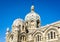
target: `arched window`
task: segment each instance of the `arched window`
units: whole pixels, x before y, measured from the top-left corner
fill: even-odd
[[[56,35],[54,31],[54,38],[56,38]]]
[[[53,39],[53,32],[49,32],[51,33],[51,39]]]
[[[34,22],[32,19],[31,22]]]
[[[21,37],[21,41],[26,41],[26,37],[24,35],[22,36]]]
[[[39,42],[39,35],[37,35],[37,39]]]
[[[22,31],[24,31],[24,24],[22,27]]]
[[[48,39],[50,39],[50,34],[48,32]]]
[[[28,24],[28,22],[25,23]]]
[[[39,25],[40,21],[38,19],[37,21],[37,28],[39,28]]]
[[[40,42],[42,39],[40,35],[40,37]]]
[[[38,42],[42,40],[40,39],[42,39],[40,35],[37,35],[36,40]]]
[[[56,32],[52,31],[47,34],[48,35],[48,39],[55,39],[56,37]]]
[[[26,33],[28,33],[29,32],[27,28],[26,29]]]
[[[19,28],[21,28],[21,25],[19,25]]]
[[[34,20],[31,20],[31,26],[34,26]]]
[[[10,40],[10,42],[13,42],[13,35],[11,35]]]

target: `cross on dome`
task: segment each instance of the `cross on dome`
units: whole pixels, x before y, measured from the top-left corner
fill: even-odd
[[[31,6],[31,11],[34,11],[34,5]]]

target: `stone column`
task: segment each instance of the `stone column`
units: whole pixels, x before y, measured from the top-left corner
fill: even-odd
[[[43,39],[42,37],[43,40],[41,41],[46,42],[46,38],[47,39],[44,33],[43,34]]]

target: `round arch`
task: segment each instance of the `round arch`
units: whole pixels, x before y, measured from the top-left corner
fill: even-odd
[[[19,35],[19,39],[21,42],[26,41],[26,33],[24,32],[20,34]]]
[[[36,30],[33,34],[33,36],[34,42],[38,42],[42,41],[43,36],[42,32],[43,33],[42,31],[38,30]]]
[[[55,27],[48,27],[50,28],[46,28],[44,32],[45,34],[49,32],[51,30],[53,30],[57,32],[58,34],[58,29]]]
[[[42,32],[43,34],[43,32],[39,30],[37,30],[33,33],[33,37],[38,34],[41,34],[43,36]]]
[[[46,29],[45,30],[44,35],[45,33],[46,40],[48,40],[48,41],[53,39],[57,40],[58,38],[58,36],[57,36],[59,32],[58,33],[58,28],[54,27],[50,27]]]

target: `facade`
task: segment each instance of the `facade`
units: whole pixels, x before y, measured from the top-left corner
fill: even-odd
[[[15,20],[14,21],[12,25],[12,31],[10,32],[9,28],[7,28],[6,37],[6,42],[60,42],[60,21],[55,22],[44,26],[41,26],[41,20],[39,15],[35,12],[34,11],[34,6],[31,6],[31,12],[29,13],[25,16],[25,20],[23,20],[19,18]]]

